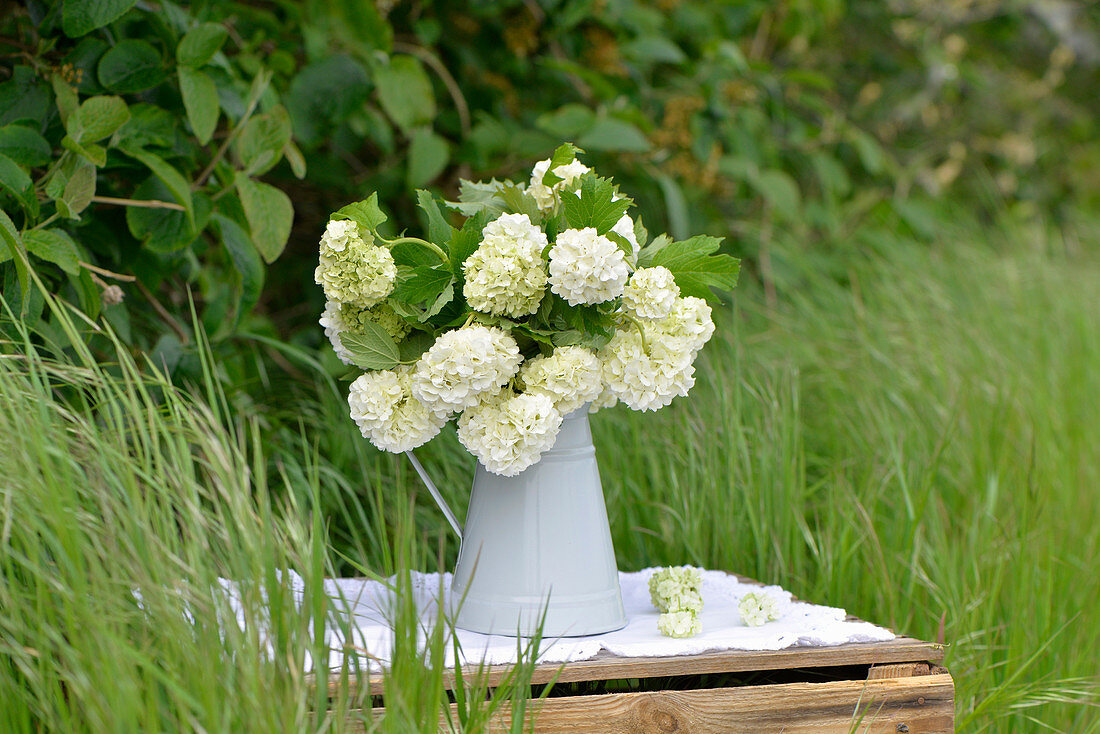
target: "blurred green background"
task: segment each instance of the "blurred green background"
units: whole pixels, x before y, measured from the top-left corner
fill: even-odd
[[[632,195],[650,233],[718,235],[743,264],[741,285],[715,313],[719,334],[703,353],[696,391],[656,416],[610,410],[592,419],[621,569],[687,562],[749,574],[913,635],[946,640],[962,730],[1100,731],[1097,688],[1100,435],[1100,234],[1096,212],[1100,190],[1100,4],[1062,0],[520,1],[82,2],[0,2],[0,352],[1,475],[20,479],[0,491],[0,696],[8,730],[343,730],[350,710],[371,704],[361,693],[326,702],[300,673],[324,599],[276,619],[280,655],[263,663],[265,640],[182,625],[181,608],[220,609],[210,587],[218,576],[276,581],[276,570],[295,569],[313,590],[325,575],[450,567],[458,547],[402,458],[378,453],[359,437],[344,402],[345,375],[317,324],[324,298],[313,282],[318,240],[330,212],[376,191],[395,225],[417,233],[416,187],[454,199],[461,179],[528,178],[531,166],[565,140],[585,149],[584,161]],[[388,731],[434,730],[446,696],[411,644],[398,671],[391,715],[362,725]],[[418,453],[461,514],[474,465],[450,429]],[[134,609],[133,585],[147,589],[145,609]]]

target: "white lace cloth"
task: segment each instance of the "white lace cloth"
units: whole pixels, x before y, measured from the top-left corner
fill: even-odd
[[[743,583],[723,572],[703,570],[701,634],[685,639],[666,638],[657,631],[658,611],[650,604],[648,579],[653,569],[619,575],[628,624],[623,629],[599,635],[543,640],[538,662],[557,663],[590,659],[603,650],[619,656],[636,657],[688,655],[721,650],[776,650],[797,646],[832,646],[846,643],[894,640],[893,632],[866,622],[846,620],[845,610],[791,600],[792,595],[778,586],[760,586]],[[392,642],[392,626],[387,622],[392,592],[385,583],[360,579],[328,579],[324,585],[332,607],[326,634],[331,650],[328,663],[331,669],[341,668],[345,646],[352,645],[360,653],[369,652],[368,666],[376,670],[389,659]],[[463,663],[505,664],[517,662],[517,639],[458,630],[457,634]],[[451,574],[415,574],[413,580],[422,625],[429,628],[435,621],[440,589],[448,609]],[[750,592],[767,593],[778,601],[779,619],[758,627],[748,627],[741,621],[737,606],[743,595]],[[305,591],[302,579],[294,574],[290,580],[293,590],[300,596]],[[447,667],[454,666],[453,645],[447,644]],[[222,584],[233,600],[236,587],[230,582]],[[343,628],[350,628],[350,635],[345,636]]]

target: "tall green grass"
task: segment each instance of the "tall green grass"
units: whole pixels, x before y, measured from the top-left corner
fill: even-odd
[[[1100,467],[1100,261],[1035,239],[972,243],[957,233],[950,245],[851,255],[829,279],[789,267],[773,307],[747,278],[732,304],[716,312],[718,334],[703,352],[693,395],[654,415],[608,410],[592,420],[620,568],[687,562],[744,573],[918,637],[936,639],[942,627],[962,731],[1100,731],[1095,653],[1099,649]],[[79,353],[60,359],[16,342],[0,361],[0,534],[0,730],[342,730],[349,718],[362,728],[392,731],[432,730],[448,700],[441,689],[444,634],[428,635],[428,650],[414,640],[408,608],[397,662],[386,683],[390,715],[383,719],[353,713],[372,704],[365,689],[338,685],[332,702],[301,672],[307,655],[324,656],[312,622],[328,614],[319,583],[323,576],[451,565],[457,546],[403,458],[378,454],[357,435],[342,395],[306,351],[268,344],[313,373],[312,382],[285,382],[272,373],[268,396],[246,411],[219,385],[217,365],[207,363],[206,380],[186,393],[120,352],[116,364],[99,364]],[[449,431],[418,453],[461,515],[474,465]],[[457,698],[473,731],[523,686],[522,672],[492,696],[475,680]],[[219,576],[245,580],[246,628],[217,623],[230,612],[214,586]],[[302,573],[309,593],[301,608],[292,601],[282,571]],[[257,620],[267,620],[274,634],[261,636]]]
[[[622,412],[599,416],[595,422],[617,551],[626,568],[688,561],[742,572],[790,588],[801,597],[835,605],[908,634],[936,640],[942,617],[948,664],[956,680],[960,731],[1100,730],[1097,652],[1100,648],[1100,385],[1100,262],[1009,242],[1002,253],[961,240],[948,247],[895,250],[889,256],[853,259],[845,285],[813,278],[783,292],[776,309],[763,308],[753,293],[743,294],[719,325],[720,338],[708,347],[698,385],[690,398],[653,417]]]
[[[119,344],[116,363],[97,363],[82,346],[79,330],[88,328],[61,305],[52,303],[57,336],[64,336],[65,349],[35,347],[26,331],[0,354],[0,607],[0,731],[184,731],[231,732],[343,731],[435,732],[450,702],[442,684],[450,630],[442,622],[425,631],[417,618],[409,576],[397,574],[393,615],[399,634],[383,683],[389,708],[385,717],[372,715],[373,693],[365,674],[370,651],[348,646],[332,689],[306,672],[312,663],[326,671],[330,655],[324,624],[347,631],[348,621],[334,614],[322,582],[335,572],[327,525],[333,514],[318,511],[321,493],[332,496],[331,465],[321,460],[305,422],[274,446],[262,437],[260,416],[232,417],[204,345],[204,381],[187,393],[172,385],[151,365],[137,364]],[[424,538],[413,526],[410,502],[398,500],[380,511],[369,492],[344,503],[344,524],[371,516],[362,538],[341,548],[340,559],[373,576],[429,565]],[[492,692],[477,675],[464,680],[461,718],[468,731],[481,731],[493,711],[515,706],[514,717],[522,726],[524,700],[509,693],[528,684],[532,655],[526,650],[515,674]],[[236,583],[237,609],[223,589],[223,578]],[[299,600],[290,573],[300,574],[305,589]]]

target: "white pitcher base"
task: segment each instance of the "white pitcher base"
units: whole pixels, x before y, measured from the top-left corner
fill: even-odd
[[[476,596],[469,594],[462,598],[463,589],[452,589],[452,601],[461,605],[455,618],[455,626],[464,630],[485,634],[530,637],[538,630],[541,621],[541,633],[544,638],[575,637],[606,633],[623,628],[627,623],[620,592],[617,587],[597,594],[576,595],[556,600],[552,594],[548,605],[545,599],[511,597],[503,595]]]

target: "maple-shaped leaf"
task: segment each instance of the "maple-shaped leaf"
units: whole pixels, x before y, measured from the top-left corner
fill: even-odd
[[[610,179],[598,177],[594,174],[586,174],[579,179],[580,185],[574,190],[566,189],[561,192],[561,206],[564,219],[570,228],[579,229],[593,226],[601,236],[607,233],[621,218],[632,204],[632,200],[618,193],[617,188]]]
[[[662,266],[671,271],[683,297],[693,296],[716,301],[712,288],[730,292],[736,285],[740,269],[740,260],[725,254],[716,254],[722,239],[705,235],[700,235],[683,241],[669,243],[655,252],[649,262],[650,266]]]

